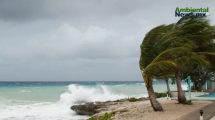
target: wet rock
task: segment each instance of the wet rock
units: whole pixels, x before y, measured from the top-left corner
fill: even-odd
[[[97,109],[98,109],[98,105],[97,105],[93,103],[84,103],[86,104],[79,105],[75,105],[70,108],[77,113],[79,115],[93,115],[98,112]]]

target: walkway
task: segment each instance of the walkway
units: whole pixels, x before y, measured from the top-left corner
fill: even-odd
[[[207,106],[206,106],[203,108],[201,109],[204,111],[204,115],[203,113],[204,120],[215,120],[215,117],[212,116],[215,116],[215,102],[213,102],[213,103]],[[201,111],[197,110],[180,118],[179,120],[199,120],[200,118],[200,112]]]
[[[215,115],[214,117],[209,120],[215,120]]]

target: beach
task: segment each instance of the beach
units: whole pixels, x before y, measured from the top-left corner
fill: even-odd
[[[178,102],[174,100],[171,100],[161,99],[158,101],[160,101],[164,109],[164,111],[162,112],[155,112],[150,105],[149,101],[141,102],[133,103],[135,104],[125,104],[125,106],[127,105],[128,109],[128,111],[127,112],[119,113],[114,116],[114,120],[186,120],[182,117],[185,116],[197,110],[198,111],[202,108],[213,103],[214,102],[208,101],[195,101],[191,102],[194,104],[190,105],[186,105],[178,104]],[[194,120],[196,119],[188,118],[186,119],[189,120]],[[197,117],[199,118],[199,113]]]
[[[207,101],[193,100],[191,104],[179,104],[177,100],[173,100],[165,98],[158,98],[158,100],[162,105],[164,109],[165,110],[161,112],[157,112],[153,110],[149,101],[147,98],[143,98],[139,99],[135,99],[138,101],[131,101],[128,99],[123,99],[115,101],[110,101],[95,103],[88,103],[80,105],[76,105],[71,108],[79,114],[92,114],[90,118],[90,120],[99,120],[103,117],[106,116],[110,116],[108,120],[161,120],[198,120],[200,116],[200,109],[201,111],[202,109],[203,113],[204,120],[211,120],[215,119],[211,117],[215,116],[215,102],[213,101]],[[96,115],[91,113],[94,112],[97,111]]]

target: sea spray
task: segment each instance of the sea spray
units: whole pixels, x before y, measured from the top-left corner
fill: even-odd
[[[93,87],[82,86],[75,84],[73,84],[68,86],[68,91],[62,94],[60,100],[62,102],[68,104],[79,104],[87,102],[103,101],[112,100],[120,99],[128,97],[126,95],[118,94],[113,94],[106,86],[102,85],[97,86]]]
[[[76,113],[69,108],[74,104],[78,104],[86,102],[101,101],[114,100],[123,98],[128,97],[125,95],[112,93],[108,87],[104,85],[99,85],[88,87],[90,86],[86,86],[75,84],[70,84],[72,85],[68,85],[68,89],[63,93],[59,96],[59,100],[55,102],[44,102],[40,101],[34,102],[15,100],[9,100],[5,99],[4,102],[2,98],[0,105],[1,106],[0,111],[1,114],[0,119],[9,120],[61,120],[76,120],[85,119],[88,117],[86,116],[79,116],[75,114]]]

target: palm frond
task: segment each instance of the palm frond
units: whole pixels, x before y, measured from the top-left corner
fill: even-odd
[[[160,76],[175,73],[175,72],[177,68],[177,64],[172,61],[161,61],[154,63],[150,64],[144,69],[144,73],[148,75],[155,76]]]
[[[164,51],[157,56],[152,62],[153,63],[158,61],[167,60],[174,60],[174,59],[179,57],[182,56],[188,55],[191,54],[191,49],[186,47],[178,47],[174,48],[171,48]]]

